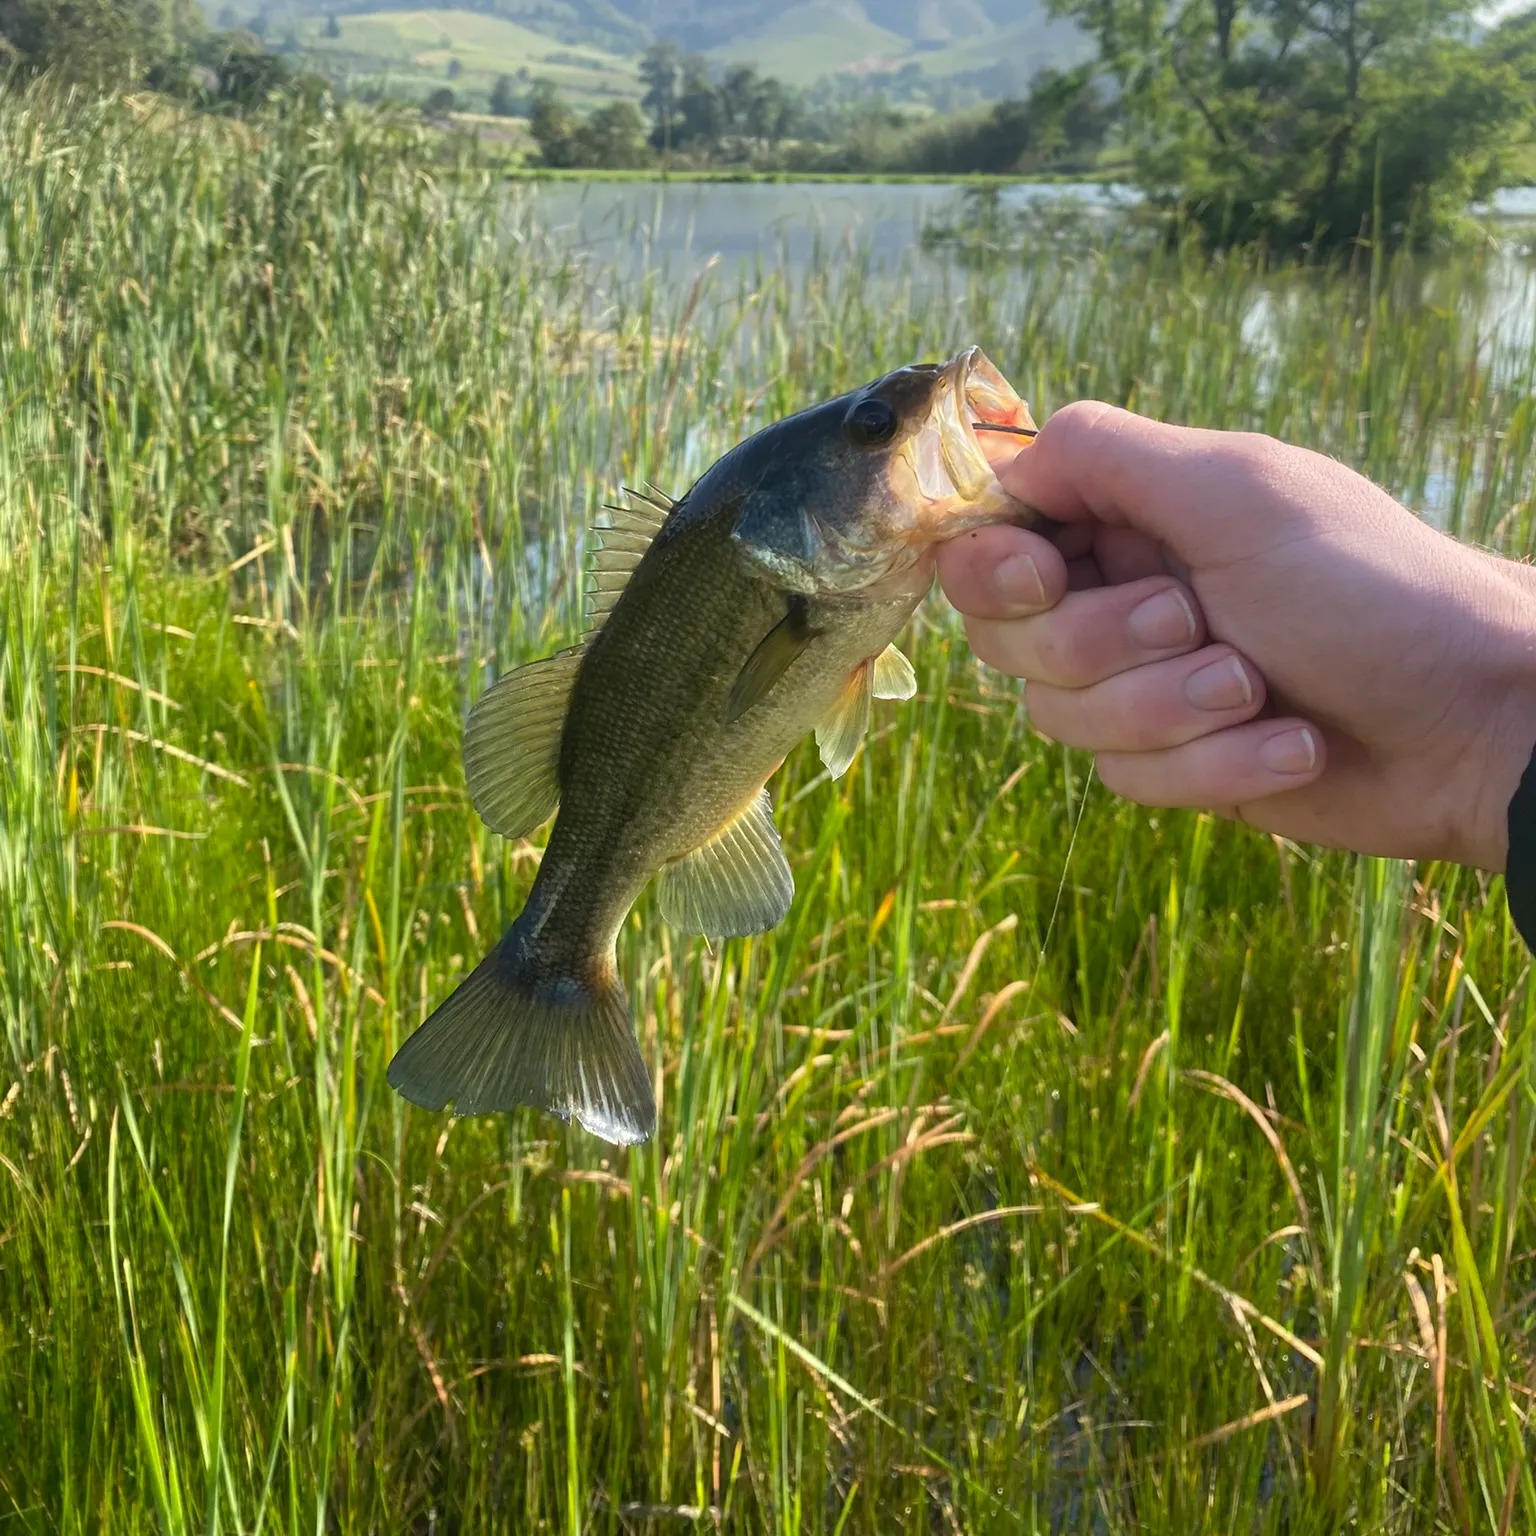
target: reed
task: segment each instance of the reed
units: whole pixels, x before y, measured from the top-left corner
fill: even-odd
[[[799,895],[780,929],[712,949],[667,931],[642,900],[620,949],[662,1112],[655,1142],[621,1154],[535,1114],[459,1123],[406,1108],[382,1082],[388,1054],[518,910],[539,850],[489,835],[468,806],[457,751],[463,711],[497,672],[559,644],[579,622],[579,533],[622,480],[676,487],[754,425],[905,360],[980,341],[1039,410],[1091,393],[1185,422],[1271,431],[1345,457],[1455,530],[1523,553],[1532,541],[1532,347],[1529,273],[1496,251],[1346,270],[1043,241],[971,272],[876,274],[855,249],[682,280],[584,265],[541,234],[526,199],[407,127],[354,111],[234,124],[181,120],[145,102],[98,104],[7,91],[0,108],[0,1514],[23,1530],[735,1532],[1521,1530],[1536,1524],[1529,1446],[1536,1004],[1495,880],[1328,856],[1192,814],[1147,813],[1106,797],[1083,759],[1030,737],[1017,688],[977,667],[937,601],[909,637],[922,691],[884,712],[854,771],[834,786],[802,750],[775,786]]]

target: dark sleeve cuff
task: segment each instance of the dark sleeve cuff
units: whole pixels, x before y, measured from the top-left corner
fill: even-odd
[[[1508,808],[1508,852],[1505,878],[1507,903],[1514,923],[1528,947],[1536,951],[1536,754],[1534,752]]]

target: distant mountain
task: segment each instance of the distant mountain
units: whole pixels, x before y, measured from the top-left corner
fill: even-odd
[[[418,69],[490,69],[490,58],[470,40],[473,15],[498,18],[535,37],[519,54],[507,40],[512,33],[498,33],[496,70],[524,68],[548,76],[555,68],[632,71],[635,57],[655,40],[671,40],[687,51],[705,53],[720,65],[746,61],[799,87],[836,75],[874,80],[917,65],[930,79],[950,81],[973,99],[1019,94],[1039,67],[1070,65],[1089,55],[1089,43],[1072,23],[1051,19],[1044,0],[434,0],[250,0],[203,0],[212,21],[260,19],[268,37],[317,30],[316,17],[356,18],[346,33],[362,52],[353,65],[364,74],[371,51],[411,59]],[[603,52],[605,59],[556,58],[537,39]],[[600,95],[610,88],[595,79],[588,83]],[[457,54],[448,44],[465,33]]]
[[[899,37],[910,47],[932,47],[975,39],[997,29],[1046,15],[1041,0],[823,0],[813,8],[848,28],[864,27]],[[671,39],[690,49],[712,51],[776,27],[789,10],[805,9],[769,0],[611,0],[612,6],[655,35]],[[819,26],[808,30],[807,43],[820,30]]]

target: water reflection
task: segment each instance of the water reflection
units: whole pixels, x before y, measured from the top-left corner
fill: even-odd
[[[895,270],[914,262],[925,226],[953,221],[967,199],[964,185],[939,183],[838,183],[556,182],[532,184],[518,193],[537,224],[571,248],[628,276],[649,269],[685,277],[716,257],[728,268],[757,260],[801,271],[830,249],[857,246],[877,269]],[[992,208],[1002,222],[1039,209],[1045,224],[1056,224],[1069,209],[1093,222],[1136,204],[1138,196],[1131,187],[1101,183],[1010,184],[997,188]],[[1536,186],[1504,189],[1480,212],[1496,220],[1536,220]]]

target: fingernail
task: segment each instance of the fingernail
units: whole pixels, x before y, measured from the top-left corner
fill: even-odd
[[[1249,705],[1253,702],[1253,689],[1246,670],[1236,658],[1229,656],[1220,661],[1209,664],[1192,674],[1183,686],[1186,699],[1197,708],[1210,711],[1223,711]]]
[[[994,570],[994,581],[997,592],[1007,602],[1014,605],[1043,609],[1047,604],[1043,581],[1035,561],[1026,553],[1016,553],[1007,557]]]
[[[1287,775],[1309,774],[1315,769],[1317,761],[1317,747],[1312,729],[1302,728],[1284,732],[1268,739],[1259,747],[1259,758],[1264,766],[1274,772]]]
[[[1145,648],[1161,650],[1188,644],[1195,638],[1197,627],[1194,613],[1183,593],[1176,589],[1168,589],[1145,600],[1132,611],[1128,618],[1128,628],[1133,639]]]

